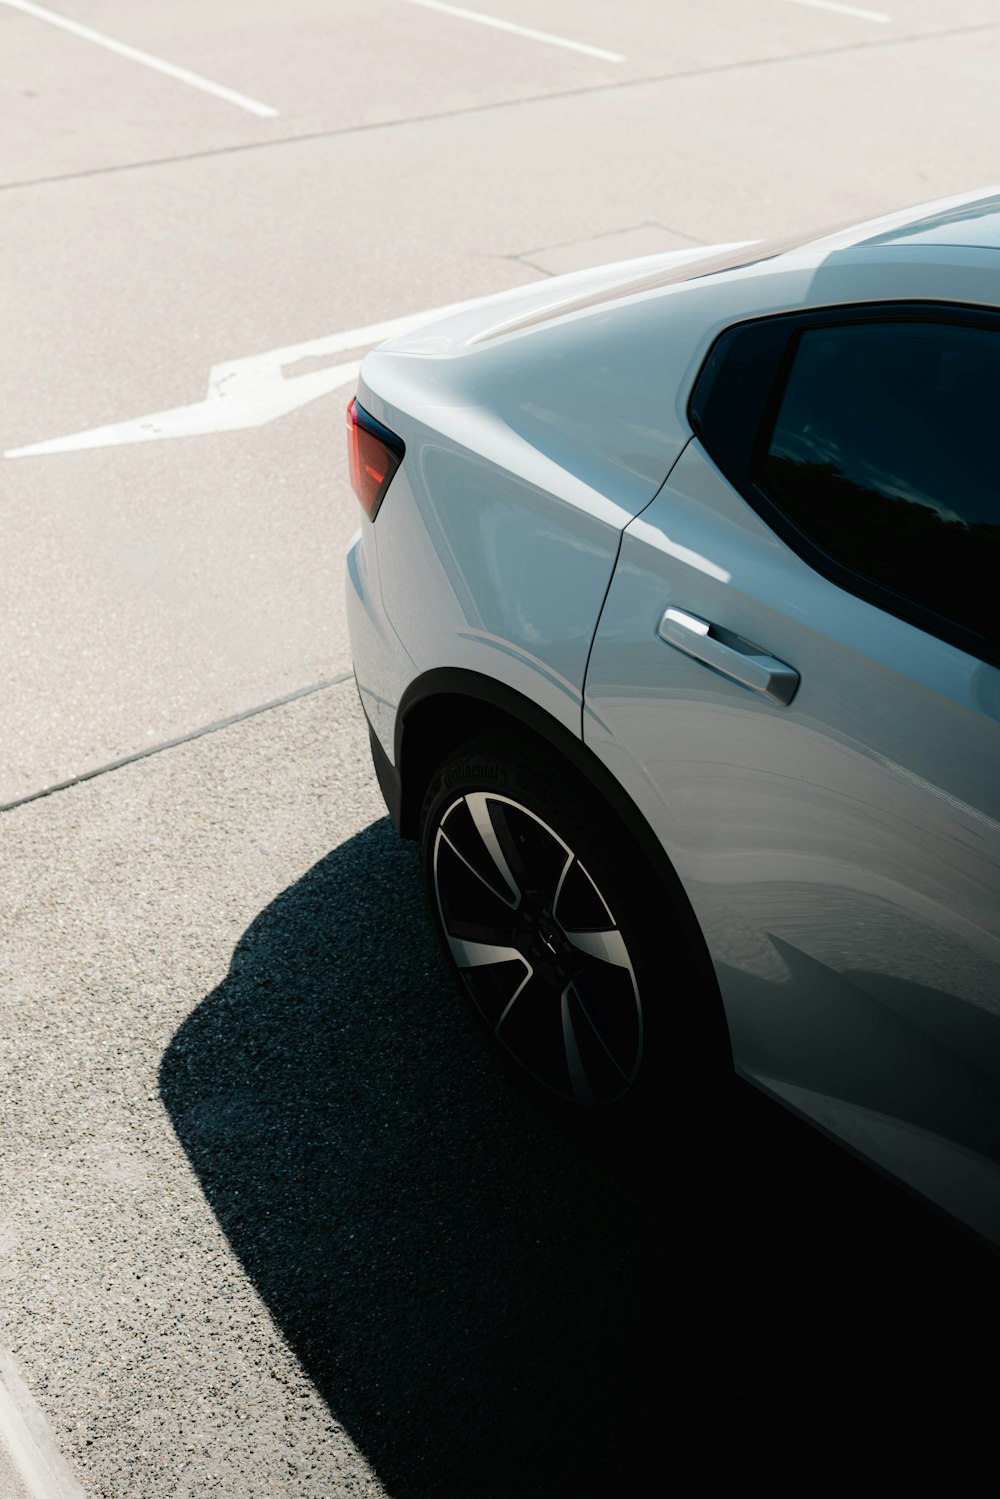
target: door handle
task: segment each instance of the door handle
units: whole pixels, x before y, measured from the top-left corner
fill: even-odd
[[[791,667],[730,632],[681,609],[670,607],[665,611],[657,631],[659,638],[778,705],[789,705],[800,683],[799,673]]]

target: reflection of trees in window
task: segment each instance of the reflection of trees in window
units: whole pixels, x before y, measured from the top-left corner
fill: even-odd
[[[885,494],[847,478],[834,462],[809,462],[769,455],[765,466],[764,486],[791,520],[827,554],[898,594],[990,639],[995,629],[993,592],[1000,576],[1000,524],[968,523],[944,517],[930,506],[904,497]]]

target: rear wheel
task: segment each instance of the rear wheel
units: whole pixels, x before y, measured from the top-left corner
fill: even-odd
[[[447,955],[476,1014],[524,1079],[557,1100],[586,1109],[619,1108],[633,1105],[649,1080],[650,999],[659,982],[652,958],[652,933],[642,922],[651,905],[651,892],[613,856],[600,822],[534,751],[512,739],[490,738],[465,746],[438,768],[425,800],[422,827],[424,876],[437,929]]]

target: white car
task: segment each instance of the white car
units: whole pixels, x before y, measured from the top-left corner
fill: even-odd
[[[733,245],[666,255],[559,278],[464,307],[369,354],[347,416],[352,477],[366,515],[348,553],[348,612],[355,668],[379,780],[398,831],[420,841],[433,916],[463,992],[522,1076],[567,1104],[619,1114],[658,1092],[695,1096],[730,1067],[986,1237],[1000,1244],[1000,656],[1000,189],[924,206],[791,246]]]

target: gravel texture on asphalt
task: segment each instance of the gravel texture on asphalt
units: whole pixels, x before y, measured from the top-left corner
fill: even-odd
[[[775,1418],[837,1424],[846,1410],[962,1382],[972,1341],[993,1336],[996,1258],[743,1084],[723,1110],[683,1096],[683,1056],[666,1059],[661,1132],[583,1134],[527,1101],[461,1009],[431,935],[414,848],[395,837],[376,787],[353,683],[343,683],[5,814],[0,992],[0,1335],[90,1499],[312,1499],[388,1495],[393,1499],[587,1499],[645,1491],[643,1474],[666,1450],[711,1465],[746,1421],[749,1442]],[[683,1003],[666,964],[663,1003]]]
[[[0,1259],[4,1282],[1,1333],[88,1496],[138,1496],[549,1495],[613,1492],[635,1455],[632,1431],[644,1401],[640,1354],[650,1317],[638,1247],[651,1210],[629,1173],[526,1102],[483,1048],[453,995],[424,910],[415,850],[392,832],[370,769],[366,734],[351,681],[14,811],[4,817]]]

